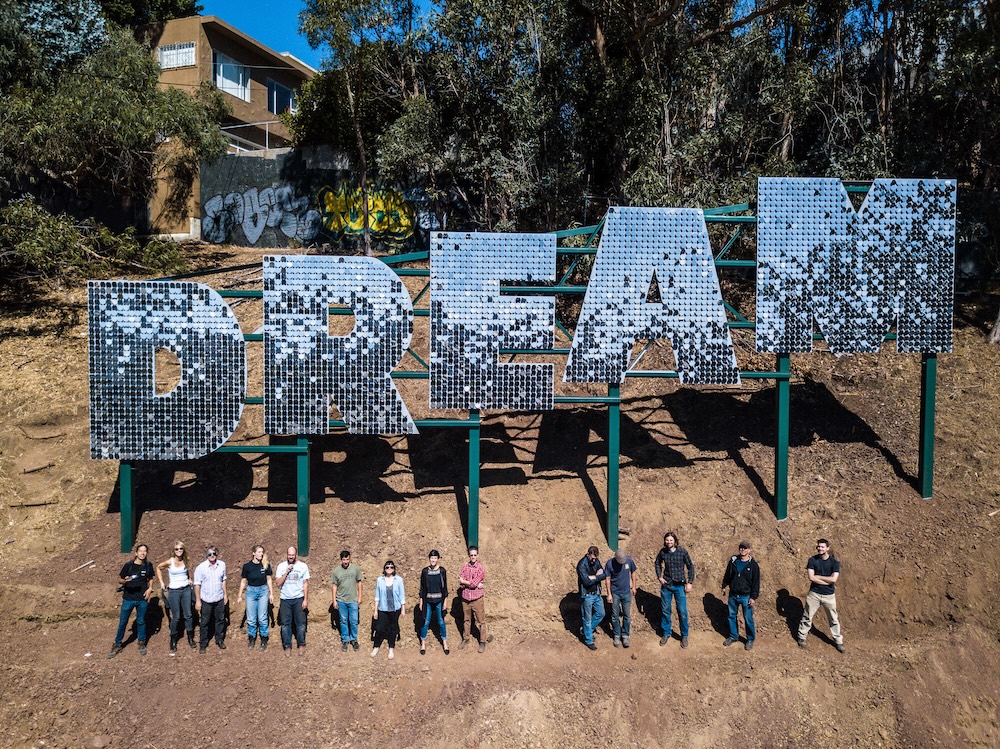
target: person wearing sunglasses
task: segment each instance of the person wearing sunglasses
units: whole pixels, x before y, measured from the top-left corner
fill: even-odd
[[[160,584],[163,599],[169,608],[170,616],[170,639],[169,654],[176,657],[176,647],[182,636],[182,630],[186,632],[189,646],[195,649],[194,630],[192,608],[192,590],[191,571],[184,543],[179,540],[174,543],[172,556],[156,566],[156,574]],[[168,580],[164,585],[163,570],[167,570]]]
[[[383,575],[377,578],[373,606],[376,616],[374,644],[371,656],[376,657],[383,641],[388,641],[388,659],[394,659],[394,648],[399,635],[399,618],[405,615],[405,592],[402,578],[397,576],[395,563],[390,559],[384,563]]]
[[[225,609],[228,603],[226,564],[218,558],[219,554],[218,548],[213,545],[207,548],[205,561],[201,562],[195,570],[194,585],[195,607],[200,616],[200,641],[199,654],[205,654],[207,649],[210,627],[214,630],[215,641],[220,649],[225,650]]]

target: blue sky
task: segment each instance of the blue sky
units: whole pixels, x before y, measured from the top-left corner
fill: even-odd
[[[278,52],[288,52],[315,68],[319,70],[324,54],[323,50],[311,50],[304,36],[299,33],[298,13],[304,8],[302,0],[199,0],[203,8],[202,15],[214,15]]]

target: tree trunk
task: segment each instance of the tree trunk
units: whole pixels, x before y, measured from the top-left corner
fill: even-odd
[[[992,330],[988,337],[988,342],[996,344],[996,343],[1000,343],[1000,311],[998,311],[998,314],[993,326]]]
[[[356,140],[360,178],[360,188],[362,203],[363,226],[362,239],[362,248],[366,256],[373,256],[370,231],[367,173],[367,163],[364,138],[356,108],[350,71],[345,68],[346,91]]]

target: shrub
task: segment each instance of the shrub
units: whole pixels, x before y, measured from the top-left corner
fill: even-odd
[[[170,272],[183,267],[183,259],[178,244],[163,240],[152,240],[142,245],[131,228],[119,234],[92,219],[79,220],[65,214],[54,215],[41,206],[31,196],[15,199],[0,210],[0,278],[7,281],[43,280],[53,282],[70,283],[87,278],[104,277],[130,268],[147,271]]]

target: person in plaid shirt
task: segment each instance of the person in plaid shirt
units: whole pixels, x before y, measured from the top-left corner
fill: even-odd
[[[469,641],[473,619],[478,629],[479,635],[479,645],[478,649],[480,653],[485,651],[487,641],[483,598],[486,574],[483,566],[478,557],[479,550],[477,546],[470,546],[468,550],[469,560],[461,569],[459,582],[463,616],[460,632],[462,638],[458,648],[463,649]]]
[[[681,648],[688,648],[688,616],[686,604],[686,595],[691,591],[695,576],[695,568],[688,552],[678,545],[676,532],[670,531],[664,535],[664,544],[655,561],[655,574],[661,586],[661,619],[662,635],[659,645],[666,646],[671,636],[671,611],[672,599],[676,597],[678,614],[680,620]]]

